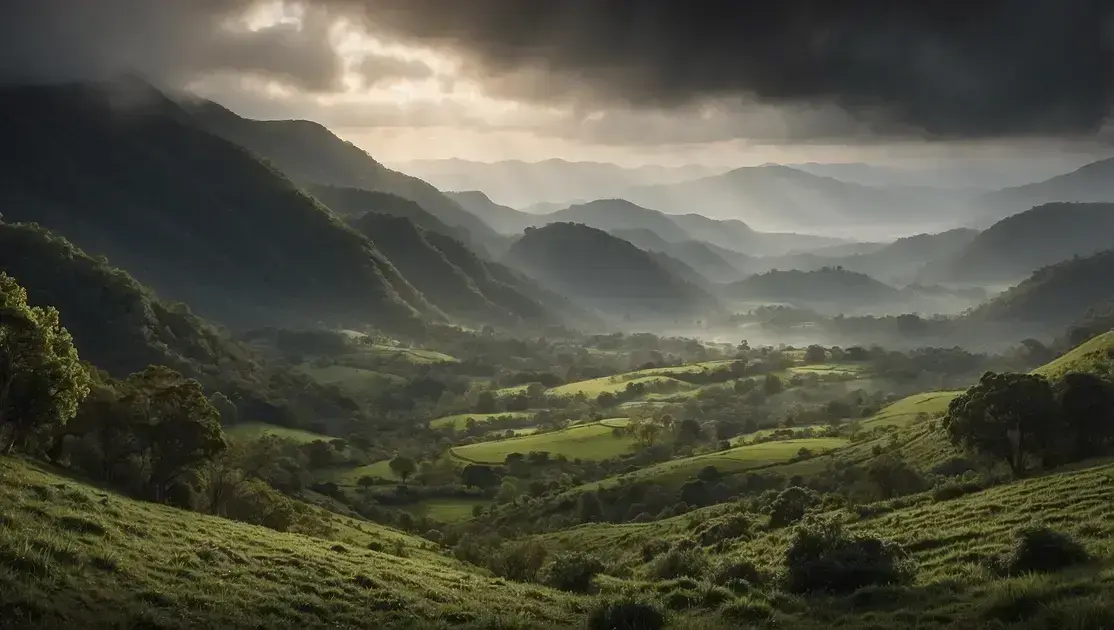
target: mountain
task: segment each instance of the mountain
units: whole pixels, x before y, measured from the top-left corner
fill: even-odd
[[[867,232],[909,232],[914,227],[936,227],[954,222],[960,209],[932,190],[906,190],[894,191],[849,183],[780,165],[737,168],[726,173],[685,182],[637,187],[625,191],[622,196],[637,204],[672,214],[698,213],[716,219],[740,219],[750,226],[767,231],[802,231],[860,236]]]
[[[476,162],[458,159],[442,160],[419,160],[398,165],[399,169],[429,182],[443,190],[479,190],[504,205],[522,207],[541,202],[555,202],[567,205],[585,200],[614,197],[627,188],[643,184],[684,181],[721,172],[725,169],[694,165],[676,167],[650,166],[626,168],[610,163],[588,162],[573,162],[557,159],[534,162],[511,160],[490,163]]]
[[[337,137],[325,127],[313,122],[302,120],[265,121],[246,119],[214,103],[200,102],[186,105],[202,127],[243,147],[266,159],[300,186],[321,184],[389,193],[411,200],[448,225],[466,229],[476,244],[485,244],[496,238],[495,232],[477,217],[466,211],[436,188],[423,180],[387,168],[356,146]]]
[[[1114,249],[1083,257],[1074,258],[1037,270],[1027,279],[976,309],[969,315],[973,320],[1037,323],[1046,325],[1051,329],[1057,329],[1075,321],[1089,309],[1114,298]]]
[[[580,223],[603,231],[644,229],[652,232],[662,239],[675,242],[693,238],[665,214],[639,206],[623,199],[600,199],[588,203],[578,204],[539,218],[541,224],[560,223]]]
[[[753,256],[763,256],[778,255],[793,251],[832,246],[847,243],[843,239],[792,233],[758,232],[742,221],[735,219],[711,219],[701,214],[688,213],[668,216],[671,220],[694,238],[723,248]]]
[[[690,240],[675,242],[666,241],[648,229],[638,229],[634,230],[612,230],[611,234],[628,241],[642,249],[654,253],[661,253],[691,269],[707,282],[730,282],[739,279],[743,274],[742,270],[734,266],[707,244],[700,241]]]
[[[448,236],[421,228],[406,218],[369,212],[352,221],[352,225],[371,240],[431,302],[445,312],[478,326],[488,323],[511,325],[523,323],[545,324],[552,321],[552,316],[542,304],[519,291],[514,285],[527,283],[522,280],[508,284],[495,277],[512,278],[510,270],[491,269],[502,265],[481,259],[464,245]]]
[[[660,251],[648,251],[652,259],[660,265],[665,270],[688,283],[707,291],[711,291],[711,284],[708,278],[694,268],[683,261]]]
[[[242,148],[201,128],[187,110],[146,85],[128,85],[138,93],[135,107],[121,107],[118,85],[68,84],[0,88],[0,158],[6,166],[0,170],[0,202],[6,221],[34,221],[64,236],[91,255],[103,255],[166,298],[186,302],[201,314],[231,327],[273,325],[377,325],[402,331],[420,326],[419,315],[437,319],[439,315],[375,247],[278,172]]]
[[[984,194],[977,200],[983,211],[982,221],[991,222],[1021,212],[1038,205],[1057,202],[1114,202],[1114,157],[1087,164],[1071,172],[1038,182],[1007,188]]]
[[[478,217],[493,229],[501,234],[514,235],[521,234],[525,228],[536,225],[539,221],[539,217],[510,207],[494,203],[485,193],[475,190],[470,191],[452,192],[445,193],[467,211]]]
[[[289,371],[278,371],[260,363],[249,349],[191,311],[183,304],[167,303],[123,271],[87,255],[66,240],[34,224],[14,224],[0,221],[0,271],[9,274],[27,291],[30,303],[57,307],[61,321],[74,338],[82,359],[120,379],[152,365],[165,365],[199,381],[209,392],[219,391],[236,400],[243,414],[259,421],[288,422],[293,418],[313,419],[351,417],[349,404],[305,377]]]
[[[527,229],[523,237],[513,244],[506,257],[507,263],[519,268],[556,292],[607,313],[635,318],[669,318],[702,316],[719,306],[711,295],[667,270],[650,254],[604,231],[580,224],[566,223],[553,223],[543,227]]]
[[[723,293],[733,298],[750,301],[757,300],[797,303],[817,303],[836,302],[840,303],[863,302],[873,302],[896,299],[899,295],[897,290],[866,275],[835,267],[827,267],[811,271],[790,270],[786,271],[775,270],[753,276],[727,286]]]
[[[358,217],[370,212],[404,218],[423,229],[443,234],[461,240],[468,240],[471,234],[463,228],[451,227],[425,210],[415,202],[393,194],[356,188],[316,184],[311,184],[303,188],[316,199],[341,216],[348,218]]]
[[[978,283],[1012,282],[1027,276],[1039,268],[1077,256],[1085,256],[1110,248],[1114,231],[1114,203],[1051,203],[1003,219],[978,235],[955,256],[927,268],[922,276],[931,280],[951,282]]]

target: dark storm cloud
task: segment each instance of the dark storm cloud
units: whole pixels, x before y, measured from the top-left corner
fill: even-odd
[[[884,128],[916,127],[935,135],[965,137],[1087,133],[1099,128],[1114,104],[1114,2],[1103,0],[924,1],[770,0],[753,2],[738,0],[374,0],[337,2],[360,5],[370,26],[455,50],[470,60],[466,66],[493,89],[515,97],[579,102],[598,99],[644,106],[672,107],[711,97],[740,95],[771,103],[835,104],[861,119],[881,121]]]

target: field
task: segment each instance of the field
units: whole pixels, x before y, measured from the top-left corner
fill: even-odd
[[[628,453],[635,444],[633,438],[626,436],[617,437],[613,435],[614,429],[625,425],[626,419],[612,419],[588,424],[575,425],[559,431],[529,435],[521,437],[455,447],[450,450],[454,456],[464,461],[488,464],[502,464],[510,453],[526,454],[533,451],[548,451],[551,457],[562,455],[570,459],[601,460]]]
[[[876,414],[861,423],[861,427],[866,429],[884,426],[908,426],[922,413],[931,416],[946,413],[949,402],[962,392],[958,391],[927,392],[910,396],[885,407]]]
[[[437,498],[425,500],[413,505],[408,505],[403,509],[417,516],[423,516],[429,519],[445,523],[458,522],[472,518],[473,507],[477,505],[484,505],[489,502],[481,499],[451,498]]]
[[[402,379],[398,376],[384,372],[343,365],[331,365],[323,367],[318,367],[311,364],[303,364],[299,370],[320,383],[335,385],[348,392],[352,393],[371,394],[384,389]]]
[[[678,390],[689,389],[693,385],[665,376],[640,376],[632,378],[624,378],[628,375],[616,375],[567,384],[548,390],[548,394],[552,396],[573,396],[579,393],[583,393],[590,398],[605,392],[615,393],[624,390],[628,384],[635,383],[646,384],[664,382],[672,382],[676,384]]]
[[[1053,379],[1058,378],[1069,372],[1086,372],[1114,377],[1114,330],[1092,339],[1062,356],[1033,372]]]
[[[365,628],[568,627],[582,619],[574,598],[540,587],[483,577],[433,551],[433,543],[376,525],[333,516],[333,541],[286,533],[127,498],[89,486],[17,459],[0,458],[0,602],[5,628],[140,628],[220,628],[361,627]]]
[[[827,451],[847,445],[847,440],[840,438],[808,438],[771,442],[742,446],[723,451],[674,460],[650,466],[620,477],[589,485],[593,487],[625,478],[638,481],[652,480],[659,483],[674,485],[694,477],[699,471],[708,466],[713,466],[722,474],[729,474],[786,462],[804,448],[816,453]]]
[[[409,348],[386,345],[373,345],[368,347],[370,351],[382,358],[397,360],[405,360],[417,364],[424,364],[450,362],[458,362],[457,358],[446,354],[430,350],[415,348]]]
[[[504,413],[480,414],[459,414],[435,419],[430,422],[430,428],[437,429],[450,427],[457,431],[461,431],[466,429],[468,419],[470,418],[481,424],[487,422],[493,418],[510,417],[518,419],[524,419],[533,417],[533,412],[502,412]]]
[[[869,366],[865,364],[851,363],[838,363],[834,364],[813,364],[794,367],[789,368],[788,373],[805,375],[808,374],[815,374],[819,376],[835,375],[848,376],[860,376],[870,371]]]
[[[318,482],[331,482],[343,487],[355,488],[359,479],[364,476],[376,477],[392,481],[399,479],[389,467],[389,460],[383,460],[375,463],[354,467],[340,467],[323,469],[316,474]]]
[[[273,435],[279,438],[300,443],[309,443],[317,440],[330,441],[333,437],[304,430],[284,427],[258,422],[246,422],[224,427],[225,434],[234,440],[255,440],[268,435]]]

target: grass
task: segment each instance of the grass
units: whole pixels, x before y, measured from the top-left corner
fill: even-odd
[[[502,464],[510,453],[526,454],[535,451],[549,452],[551,457],[562,455],[570,459],[599,460],[615,457],[629,452],[636,442],[628,436],[616,437],[613,433],[615,428],[623,425],[626,419],[611,419],[588,424],[576,425],[558,431],[533,434],[514,438],[453,447],[450,452],[456,457],[467,462],[490,464]]]
[[[494,418],[499,418],[508,417],[518,419],[526,419],[534,417],[534,412],[505,412],[501,413],[481,414],[458,414],[435,419],[430,422],[430,428],[437,429],[450,427],[457,431],[461,431],[467,429],[467,421],[470,418],[481,424],[486,422]]]
[[[832,364],[812,364],[788,368],[789,374],[816,374],[820,376],[831,375],[861,376],[870,371],[870,366],[866,364],[854,363],[836,363]]]
[[[376,477],[392,481],[400,480],[389,467],[389,460],[383,460],[374,463],[355,467],[339,467],[323,469],[316,473],[316,482],[331,482],[343,487],[354,488],[358,486],[358,480],[364,476]]]
[[[922,414],[926,414],[930,417],[946,413],[950,402],[963,391],[953,391],[927,392],[910,396],[889,405],[861,423],[861,427],[867,429],[885,426],[893,426],[902,427],[910,425]]]
[[[548,390],[548,394],[552,396],[574,396],[579,393],[583,393],[587,396],[593,397],[606,392],[616,393],[625,389],[628,384],[637,383],[646,384],[668,382],[675,383],[678,391],[691,388],[692,385],[667,376],[638,376],[631,378],[624,378],[628,375],[616,375],[567,384]]]
[[[472,519],[473,507],[477,505],[485,505],[489,502],[481,499],[451,498],[436,498],[422,501],[415,504],[406,506],[405,510],[417,516],[421,516],[444,523],[453,523]]]
[[[259,422],[246,422],[224,427],[224,433],[234,440],[255,440],[269,435],[303,444],[319,440],[328,442],[335,437],[304,430],[285,427]]]
[[[335,517],[337,535],[334,541],[286,533],[130,499],[86,485],[21,460],[0,457],[0,614],[5,628],[127,627],[132,628],[217,628],[360,627],[364,628],[567,627],[580,623],[584,616],[575,598],[548,589],[485,577],[434,550],[432,543],[374,524]],[[394,553],[370,550],[370,544]]]
[[[848,441],[841,438],[805,438],[741,446],[727,450],[668,461],[641,469],[629,474],[580,487],[581,490],[594,488],[626,478],[637,481],[651,480],[664,485],[677,485],[695,476],[699,471],[708,466],[713,466],[722,474],[730,474],[786,462],[804,448],[817,453],[832,450],[846,445]]]
[[[1057,379],[1070,372],[1087,372],[1102,375],[1109,377],[1114,376],[1114,330],[1096,337],[1088,341],[1055,360],[1035,370],[1033,372],[1051,379]]]
[[[318,367],[311,364],[304,364],[298,369],[319,383],[329,385],[335,385],[345,391],[353,393],[372,394],[383,390],[391,385],[401,382],[401,377],[384,372],[343,365],[330,365],[323,367]]]
[[[368,347],[369,351],[378,355],[382,358],[407,361],[417,364],[443,363],[450,362],[454,363],[460,361],[456,357],[432,350],[376,344]]]

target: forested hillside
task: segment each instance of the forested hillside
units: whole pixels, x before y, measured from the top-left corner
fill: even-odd
[[[991,321],[1007,321],[1040,323],[1051,328],[1064,326],[1082,316],[1086,310],[1114,298],[1114,250],[1108,250],[1098,254],[1075,258],[1039,269],[1027,279],[978,308],[971,314],[973,318]]]

